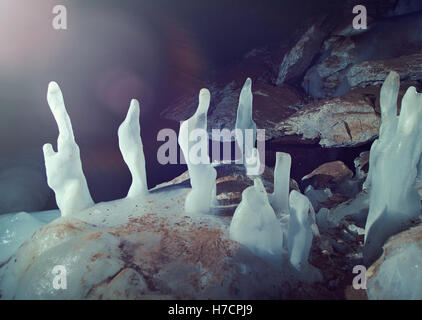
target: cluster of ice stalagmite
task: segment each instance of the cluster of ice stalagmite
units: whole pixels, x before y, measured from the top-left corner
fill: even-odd
[[[51,82],[48,87],[47,100],[58,126],[59,132],[57,143],[57,152],[54,151],[51,144],[45,144],[43,148],[47,177],[47,181],[49,186],[55,193],[57,204],[63,217],[84,209],[93,205],[94,203],[91,197],[82,168],[79,148],[75,141],[70,119],[67,113],[64,102],[62,93],[57,83]]]
[[[287,245],[284,245],[288,250],[290,264],[297,270],[302,281],[313,282],[321,280],[321,275],[319,271],[308,263],[308,259],[314,234],[317,229],[315,219],[315,213],[311,204],[307,197],[294,190],[289,194],[291,158],[289,154],[278,152],[276,156],[276,165],[274,173],[274,192],[268,196],[260,178],[255,178],[254,185],[244,190],[242,194],[242,200],[235,212],[230,227],[230,238],[243,244],[260,256],[281,262],[283,255],[283,242],[287,240]],[[284,225],[280,219],[286,216],[290,217],[288,224]]]
[[[131,102],[126,118],[120,126],[118,130],[119,145],[123,158],[127,165],[132,175],[132,183],[128,193],[127,197],[131,198],[136,197],[141,197],[148,193],[147,178],[145,164],[145,160],[142,141],[140,135],[139,115],[140,115],[139,103],[135,98]]]
[[[79,148],[75,141],[70,119],[67,113],[64,102],[62,93],[57,83],[51,82],[48,88],[47,99],[51,110],[58,125],[59,130],[59,134],[57,146],[58,152],[54,151],[51,144],[45,144],[43,148],[48,184],[54,191],[56,196],[56,201],[63,217],[80,211],[94,205],[94,203],[89,192],[86,180],[82,168]],[[134,99],[131,102],[128,114],[118,130],[119,146],[124,159],[132,175],[132,184],[128,193],[128,197],[136,197],[145,195],[148,191],[143,147],[140,135],[139,115],[140,113],[138,101]]]
[[[283,232],[280,224],[268,200],[267,193],[260,178],[255,178],[254,185],[244,190],[242,194],[242,200],[236,209],[230,225],[230,238],[243,244],[259,256],[276,260],[281,260],[283,248]]]
[[[397,100],[400,83],[398,73],[391,72],[382,87],[380,100],[382,113],[382,123],[379,140],[375,141],[370,154],[370,169],[365,186],[370,189],[370,196],[369,211],[366,226],[364,258],[366,265],[372,262],[382,253],[382,246],[390,236],[406,228],[410,221],[419,216],[422,208],[419,196],[415,187],[417,180],[422,150],[422,94],[417,93],[415,87],[410,87],[403,98],[400,115],[397,119]]]
[[[179,132],[178,141],[188,167],[192,189],[187,196],[185,203],[185,211],[190,214],[201,213],[208,213],[216,202],[216,171],[211,164],[208,153],[207,118],[207,114],[210,102],[210,92],[206,89],[201,89],[199,96],[199,105],[194,115],[187,120],[181,123]]]

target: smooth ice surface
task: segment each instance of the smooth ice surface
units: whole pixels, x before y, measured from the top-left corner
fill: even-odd
[[[392,235],[406,228],[411,220],[417,218],[420,214],[422,209],[419,195],[415,187],[416,178],[418,174],[418,166],[422,152],[422,94],[417,93],[414,87],[409,88],[403,98],[401,112],[397,124],[395,124],[397,105],[396,106],[399,84],[399,77],[393,71],[387,78],[381,90],[382,127],[380,133],[380,138],[371,149],[370,160],[370,172],[368,176],[370,188],[370,196],[369,211],[366,226],[364,260],[367,265],[374,261],[381,253],[384,242]]]
[[[311,204],[307,197],[292,189],[289,200],[290,206],[290,215],[288,235],[288,245],[290,258],[290,262],[294,268],[301,272],[302,280],[309,282],[321,280],[321,275],[319,271],[308,263],[308,258],[312,244],[313,234],[313,226],[315,223],[315,214]]]
[[[180,127],[178,141],[181,148],[188,167],[192,190],[188,195],[185,202],[185,211],[190,214],[203,213],[209,212],[216,201],[216,171],[211,164],[208,153],[207,118],[207,114],[210,102],[210,92],[206,89],[201,89],[199,96],[199,105],[194,115],[186,121],[182,122]]]
[[[269,200],[273,208],[277,215],[289,213],[289,192],[290,180],[291,158],[289,154],[281,152],[276,152],[276,163],[274,171],[274,189],[273,193],[269,195]]]
[[[125,119],[118,129],[119,147],[123,157],[132,175],[132,183],[127,196],[131,197],[144,196],[148,191],[145,163],[145,158],[143,150],[143,146],[140,134],[140,129],[139,118],[140,112],[139,103],[135,98],[131,102],[127,115]]]
[[[0,215],[0,264],[3,263],[12,256],[23,242],[30,238],[33,233],[42,226],[52,221],[60,216],[59,210],[52,210],[50,211],[28,213],[24,212],[4,214]]]
[[[230,238],[245,245],[256,254],[263,257],[277,260],[281,260],[283,248],[283,232],[279,222],[268,200],[268,196],[260,178],[254,179],[254,185],[245,189],[242,194],[242,200],[235,211],[230,226]]]
[[[243,152],[243,163],[246,163],[246,158],[250,158],[256,141],[257,129],[256,125],[252,117],[252,112],[253,96],[251,88],[252,84],[252,80],[248,77],[242,88],[240,95],[237,112],[237,116],[235,125],[236,133],[236,140],[239,146]],[[245,130],[252,130],[252,140],[248,135]],[[242,137],[237,137],[241,131]]]
[[[47,100],[58,126],[59,132],[57,143],[57,152],[54,151],[51,144],[45,144],[43,147],[44,157],[47,175],[47,181],[50,188],[55,192],[57,204],[63,217],[85,209],[93,205],[94,203],[89,192],[87,184],[82,168],[79,148],[75,141],[71,122],[66,110],[62,93],[57,83],[51,82],[48,87]]]

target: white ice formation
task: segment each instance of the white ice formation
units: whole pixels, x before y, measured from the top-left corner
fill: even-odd
[[[315,223],[315,214],[311,204],[307,197],[292,189],[289,200],[290,206],[290,218],[288,234],[288,243],[290,262],[293,267],[301,273],[302,280],[309,282],[313,282],[321,280],[321,275],[318,269],[309,264],[308,260],[313,238]]]
[[[289,154],[281,152],[276,152],[276,163],[274,171],[274,189],[273,193],[269,195],[269,200],[275,212],[279,217],[281,213],[288,214],[289,212],[289,192],[290,180],[291,158]]]
[[[236,141],[238,145],[241,149],[243,154],[243,162],[246,167],[247,159],[253,157],[253,150],[255,145],[257,133],[257,128],[255,123],[252,118],[252,112],[253,96],[251,88],[252,84],[252,80],[249,78],[247,78],[241,91],[239,98],[237,113],[236,124],[235,122]]]
[[[245,189],[242,194],[242,200],[236,209],[230,225],[230,238],[235,241],[241,243],[247,247],[257,255],[269,259],[276,261],[281,261],[283,248],[283,232],[279,222],[268,200],[268,196],[260,178],[255,178],[254,185]]]
[[[140,134],[139,114],[140,115],[139,103],[135,98],[131,102],[127,115],[125,119],[120,126],[118,130],[119,146],[122,156],[130,171],[132,176],[132,183],[127,195],[128,198],[141,197],[148,193],[147,178],[146,173],[144,152],[143,151],[143,146]]]
[[[209,213],[216,202],[216,171],[211,164],[208,153],[207,116],[210,100],[210,92],[206,89],[201,89],[199,96],[199,105],[194,115],[186,121],[182,122],[180,127],[178,141],[188,167],[192,189],[186,198],[185,205],[185,211],[190,214],[205,213]]]
[[[56,82],[51,82],[48,87],[47,100],[58,126],[59,132],[57,143],[57,152],[54,151],[51,144],[45,144],[43,148],[47,177],[48,186],[55,192],[56,200],[62,216],[67,216],[87,208],[94,204],[89,191],[82,167],[79,148],[75,141],[73,132],[71,122],[66,110],[61,90]]]
[[[417,93],[415,87],[410,87],[403,98],[400,115],[397,120],[397,100],[400,83],[398,73],[391,72],[382,86],[380,99],[382,114],[382,123],[379,140],[375,141],[371,149],[370,158],[370,168],[365,186],[370,188],[370,196],[369,211],[366,226],[364,260],[367,265],[373,262],[382,252],[382,246],[390,236],[402,230],[406,229],[411,221],[419,216],[422,208],[420,198],[415,187],[422,151],[422,94]]]

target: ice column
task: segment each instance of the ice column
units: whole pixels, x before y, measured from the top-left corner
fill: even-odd
[[[242,194],[242,200],[236,209],[230,225],[230,238],[235,241],[239,242],[243,244],[256,254],[263,257],[281,261],[283,244],[283,234],[281,226],[268,200],[268,196],[260,178],[254,178],[254,185],[245,189]]]
[[[269,200],[273,208],[277,215],[280,215],[281,213],[288,214],[289,212],[289,192],[290,180],[291,158],[289,154],[281,152],[276,152],[276,163],[274,173],[274,189],[273,193],[269,196]]]
[[[118,129],[119,147],[123,157],[131,173],[132,179],[132,183],[128,193],[127,197],[131,198],[141,196],[143,196],[148,193],[147,179],[146,175],[145,160],[140,132],[139,116],[140,114],[139,102],[134,98],[131,103],[126,117]]]
[[[307,197],[296,191],[292,190],[289,197],[290,209],[290,215],[288,235],[288,244],[290,260],[291,265],[297,270],[299,271],[302,279],[307,282],[313,282],[321,280],[321,275],[318,269],[315,268],[309,264],[308,259],[311,247],[314,232],[312,227],[315,223],[315,214],[311,204]]]
[[[43,148],[47,177],[47,181],[49,186],[55,193],[57,204],[63,217],[71,214],[82,210],[93,205],[94,203],[91,197],[82,168],[79,148],[75,141],[73,132],[71,122],[66,110],[61,90],[56,82],[51,82],[48,87],[47,100],[58,126],[59,132],[57,143],[57,152],[54,151],[51,144],[45,144]]]
[[[185,211],[192,214],[199,213],[205,213],[209,212],[216,201],[216,171],[211,165],[208,153],[207,115],[210,102],[210,92],[206,89],[201,89],[199,96],[199,104],[197,110],[193,116],[181,124],[179,134],[178,141],[181,148],[188,167],[192,189],[188,195],[185,202]]]
[[[247,78],[241,91],[239,99],[236,122],[235,125],[235,131],[237,144],[241,148],[243,157],[242,158],[243,163],[247,169],[252,166],[249,163],[253,162],[259,154],[258,151],[254,151],[255,141],[256,143],[257,128],[255,123],[252,118],[252,109],[253,97],[251,89],[252,82],[250,78]],[[251,159],[247,162],[247,158]]]
[[[419,196],[415,187],[422,150],[422,94],[417,93],[415,87],[410,87],[403,98],[401,112],[396,125],[394,123],[397,107],[396,103],[399,85],[399,79],[397,73],[390,73],[381,90],[381,108],[383,116],[383,122],[379,140],[375,147],[371,148],[370,163],[370,192],[369,211],[365,229],[364,263],[370,265],[382,252],[382,246],[390,236],[407,228],[411,220],[417,218],[420,214],[422,209]],[[376,151],[373,157],[372,150]]]

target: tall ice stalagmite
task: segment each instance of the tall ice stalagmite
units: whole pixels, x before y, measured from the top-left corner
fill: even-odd
[[[211,208],[216,203],[216,171],[211,164],[208,153],[207,115],[210,102],[210,92],[206,89],[201,89],[199,96],[199,105],[194,115],[187,120],[181,123],[178,140],[188,167],[192,189],[187,196],[185,203],[185,212],[193,214],[210,212]]]
[[[123,157],[132,175],[132,183],[128,193],[127,197],[131,198],[141,196],[143,196],[148,193],[147,178],[146,173],[144,152],[143,151],[143,146],[140,134],[140,130],[139,117],[140,113],[139,102],[134,98],[131,103],[126,117],[118,129],[119,147]]]
[[[369,211],[365,229],[364,261],[367,266],[382,254],[382,246],[390,236],[407,228],[412,220],[417,218],[421,212],[421,201],[415,186],[417,179],[422,150],[422,94],[417,93],[415,87],[410,87],[403,98],[400,115],[396,124],[397,100],[399,85],[399,75],[393,71],[387,78],[381,90],[382,125],[379,139],[371,149],[370,158],[370,176],[366,179],[370,188],[370,196]]]
[[[51,144],[45,144],[43,148],[47,177],[47,181],[49,186],[55,193],[57,204],[63,217],[87,208],[94,204],[89,191],[82,167],[79,148],[75,141],[71,122],[68,114],[66,110],[61,90],[56,82],[51,82],[48,87],[47,100],[58,126],[59,132],[57,143],[57,152],[54,151]]]

